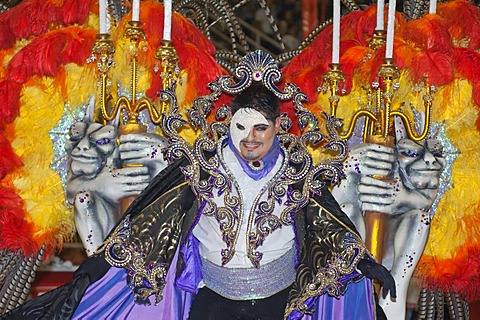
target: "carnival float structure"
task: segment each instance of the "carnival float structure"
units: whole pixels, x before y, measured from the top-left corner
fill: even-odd
[[[25,0],[5,4],[0,15],[0,94],[3,102],[0,108],[0,232],[1,266],[0,313],[6,313],[26,300],[38,266],[50,256],[61,250],[77,229],[84,246],[92,252],[145,181],[130,189],[131,177],[142,175],[148,179],[161,169],[157,164],[164,140],[155,138],[165,134],[157,127],[170,104],[159,92],[175,87],[175,97],[182,117],[198,96],[210,94],[208,83],[232,71],[244,54],[254,50],[235,12],[248,1],[239,2],[204,0],[170,2],[144,1],[53,1]],[[480,194],[475,192],[480,176],[477,160],[480,155],[480,68],[480,10],[473,2],[458,0],[443,3],[406,1],[397,6],[393,0],[386,8],[382,2],[362,7],[352,1],[335,1],[333,18],[321,24],[294,50],[273,55],[275,62],[283,67],[284,82],[294,82],[306,95],[305,108],[319,117],[322,112],[343,119],[344,126],[337,132],[354,149],[359,143],[368,142],[392,146],[404,159],[397,164],[403,175],[396,178],[415,185],[415,167],[424,165],[427,156],[442,167],[426,168],[422,171],[442,171],[428,207],[417,208],[410,215],[398,214],[393,225],[383,214],[370,210],[360,216],[365,223],[365,240],[373,255],[389,267],[397,282],[408,282],[413,275],[422,287],[418,304],[418,317],[422,319],[469,318],[468,304],[480,300],[480,250],[479,246]],[[116,141],[129,134],[140,134],[148,139],[137,152],[144,153],[146,171],[139,173],[135,166],[122,165]],[[216,50],[213,27],[221,27],[229,40],[229,49]],[[258,0],[258,4],[266,13],[281,45],[281,36],[265,1]],[[198,131],[186,129],[179,132],[188,142],[199,136]],[[116,213],[107,221],[90,218],[98,212]],[[388,301],[381,301],[385,309],[405,309],[404,300],[392,308]],[[291,117],[295,116],[291,105],[284,104],[283,111]],[[321,160],[324,154],[312,147],[314,159]],[[110,188],[123,191],[115,196],[102,192]],[[406,139],[416,142],[413,146],[398,145]],[[228,99],[215,102],[217,107],[228,104]],[[75,147],[84,150],[75,156]]]

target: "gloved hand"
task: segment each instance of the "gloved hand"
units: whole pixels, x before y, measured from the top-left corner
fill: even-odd
[[[382,265],[372,261],[365,259],[361,259],[357,265],[357,267],[363,275],[370,279],[379,281],[382,285],[382,295],[385,299],[389,291],[392,298],[396,298],[396,291],[395,280],[387,269]]]
[[[94,255],[86,259],[74,273],[73,277],[75,278],[85,274],[89,277],[91,283],[95,282],[104,276],[109,269],[110,265],[102,256]]]

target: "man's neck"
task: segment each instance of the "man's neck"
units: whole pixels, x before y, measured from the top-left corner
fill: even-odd
[[[240,154],[231,141],[230,136],[228,139],[228,146],[233,152],[245,173],[251,178],[257,181],[264,177],[272,170],[276,163],[280,154],[281,150],[278,139],[275,136],[275,140],[271,148],[267,154],[260,160],[252,161],[248,161],[242,158]]]

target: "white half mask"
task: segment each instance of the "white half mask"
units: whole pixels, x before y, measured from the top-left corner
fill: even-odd
[[[240,151],[240,142],[244,139],[246,139],[254,126],[259,125],[269,125],[268,120],[261,113],[254,109],[250,108],[241,108],[234,114],[231,120],[230,127],[230,133],[233,145]]]

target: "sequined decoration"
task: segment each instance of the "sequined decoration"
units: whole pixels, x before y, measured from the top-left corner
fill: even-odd
[[[446,161],[446,164],[440,176],[440,181],[436,197],[429,212],[430,220],[432,219],[438,207],[438,205],[444,193],[448,190],[453,187],[451,183],[452,177],[453,164],[460,153],[458,149],[455,147],[446,134],[446,128],[444,123],[432,123],[430,130],[429,137],[438,140],[442,146],[443,150],[443,155]]]
[[[406,273],[407,273],[408,269],[412,268],[413,266],[414,256],[416,253],[417,252],[413,252],[413,254],[409,255],[405,255],[405,266],[403,270],[404,274],[403,276],[402,274],[402,278],[404,278]]]
[[[429,213],[424,211],[421,215],[421,221],[422,225],[427,226],[429,226],[431,222],[431,218],[429,214]],[[420,227],[417,231],[418,231],[419,234],[421,231]]]
[[[88,103],[76,107],[72,107],[69,103],[65,103],[64,106],[62,115],[59,121],[49,132],[50,139],[52,140],[54,150],[53,159],[50,165],[50,168],[56,171],[60,177],[65,195],[66,195],[66,185],[67,175],[69,168],[69,158],[65,148],[66,141],[70,139],[70,129],[73,124],[78,121],[81,121],[85,116]],[[69,205],[67,201],[65,202]]]
[[[293,311],[296,310],[302,313],[310,313],[314,310],[309,309],[305,301],[313,297],[323,294],[327,294],[337,298],[344,294],[341,290],[341,276],[353,273],[359,261],[363,258],[367,252],[365,247],[361,239],[348,232],[347,232],[343,241],[344,250],[340,253],[334,253],[326,266],[319,269],[310,281],[303,288],[301,294],[290,301],[286,308],[285,314],[289,314]]]

